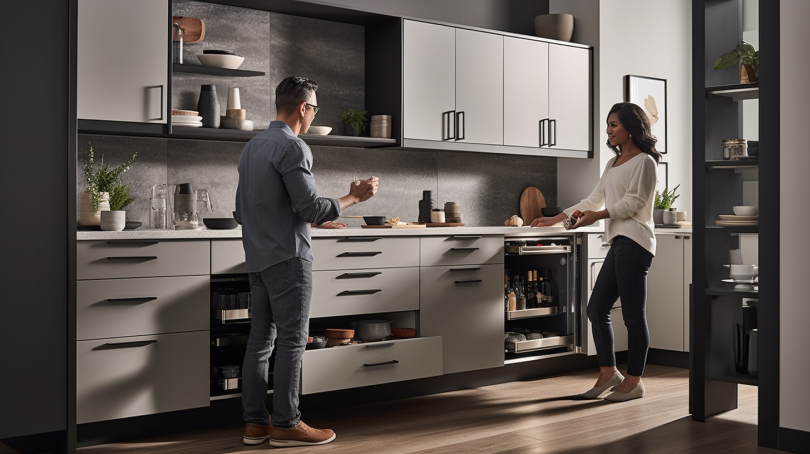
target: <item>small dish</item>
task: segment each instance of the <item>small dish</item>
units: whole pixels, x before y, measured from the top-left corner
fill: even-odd
[[[728,215],[720,215],[718,216],[720,220],[741,221],[757,221],[758,219],[758,215],[750,216]]]
[[[199,61],[205,66],[222,68],[227,69],[238,69],[243,62],[245,58],[237,55],[211,54],[198,54],[197,56]]]
[[[209,229],[232,229],[237,228],[238,224],[234,218],[203,218],[203,222],[205,226]]]
[[[173,123],[173,126],[178,127],[193,127],[195,128],[202,127],[202,122],[197,122],[199,123]]]
[[[323,126],[317,126],[311,125],[307,131],[307,134],[322,135],[327,135],[331,132],[332,128],[333,127]]]
[[[191,115],[172,115],[172,123],[194,123],[201,122],[203,118],[201,116]]]
[[[757,207],[753,206],[733,206],[733,211],[735,215],[742,216],[753,216],[757,215]]]
[[[306,350],[323,348],[327,345],[328,339],[323,336],[313,336],[311,341],[308,340],[308,342],[306,346]]]

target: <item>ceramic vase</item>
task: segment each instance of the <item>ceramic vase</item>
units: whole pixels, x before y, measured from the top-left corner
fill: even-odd
[[[661,209],[654,209],[653,212],[653,216],[655,225],[660,225],[664,224],[663,215],[663,213],[667,210]]]
[[[669,209],[671,210],[664,210],[662,214],[662,218],[663,224],[668,225],[673,225],[677,224],[677,212],[673,209]]]
[[[101,193],[102,197],[97,210],[93,210],[92,205],[92,192],[86,191],[81,193],[79,201],[79,224],[87,226],[90,225],[100,225],[100,221],[101,211],[110,211],[109,199],[109,195],[107,192]]]
[[[100,217],[100,226],[103,231],[120,231],[124,230],[126,223],[126,211],[120,210],[110,210],[101,212]]]
[[[569,41],[573,38],[574,24],[574,16],[570,14],[543,14],[535,17],[534,21],[535,33],[538,37],[553,39],[561,41]]]
[[[220,107],[217,96],[215,85],[202,85],[197,106],[197,110],[202,118],[202,126],[208,128],[220,128]]]

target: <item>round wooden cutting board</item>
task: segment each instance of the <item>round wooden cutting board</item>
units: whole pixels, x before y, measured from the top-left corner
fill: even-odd
[[[520,196],[520,215],[523,219],[524,225],[528,225],[536,218],[542,217],[541,209],[547,206],[542,192],[537,187],[527,187]]]

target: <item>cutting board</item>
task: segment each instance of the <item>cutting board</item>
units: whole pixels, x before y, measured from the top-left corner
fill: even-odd
[[[541,208],[546,207],[546,203],[542,193],[537,187],[527,187],[520,196],[520,215],[524,222],[524,225],[529,225],[533,220],[542,216]]]
[[[205,26],[202,20],[198,18],[181,16],[172,16],[172,21],[180,26],[183,30],[183,37],[184,43],[198,43],[204,40],[205,34]]]
[[[362,228],[391,228],[395,229],[408,228],[424,228],[427,226],[424,224],[418,224],[414,225],[398,225],[394,226],[388,225],[361,225]]]

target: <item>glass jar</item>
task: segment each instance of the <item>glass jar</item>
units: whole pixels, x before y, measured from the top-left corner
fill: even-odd
[[[182,27],[180,27],[178,23],[173,23],[173,63],[183,64],[183,51],[184,31]]]
[[[727,139],[722,141],[722,152],[724,160],[736,159],[742,156],[747,156],[746,147],[746,141],[743,139]]]

